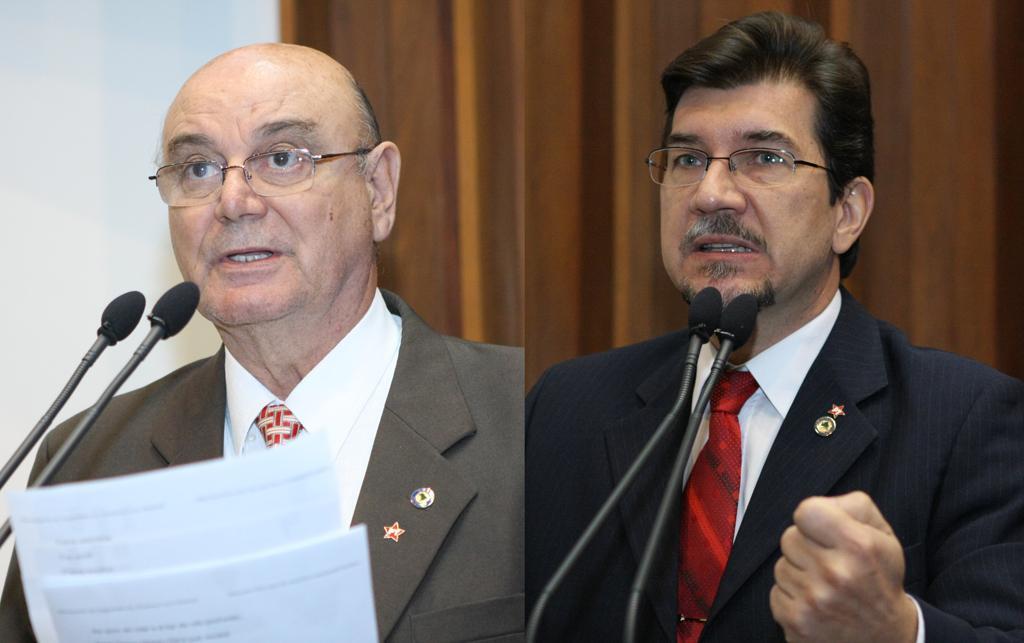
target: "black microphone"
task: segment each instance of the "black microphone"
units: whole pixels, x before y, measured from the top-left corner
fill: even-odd
[[[723,304],[720,292],[715,287],[706,287],[696,295],[690,305],[688,322],[691,335],[686,355],[680,389],[681,409],[690,409],[692,400],[692,391],[700,349],[707,342],[714,331],[720,324],[720,319],[723,313]]]
[[[720,325],[719,318],[722,314],[722,298],[717,289],[709,287],[702,290],[694,297],[689,310],[689,327],[690,335],[679,392],[673,406],[606,500],[542,590],[532,610],[528,624],[526,640],[531,643],[535,640],[545,608],[550,597],[559,586],[618,503],[621,497],[650,457],[655,451],[657,446],[677,423],[680,412],[689,407],[697,360],[701,346],[709,340],[712,330]]]
[[[0,472],[0,489],[4,486],[48,428],[56,416],[64,406],[87,372],[105,349],[126,338],[134,330],[141,318],[145,307],[145,297],[135,290],[123,294],[111,301],[103,311],[96,339],[55,400],[27,436]]]
[[[151,330],[129,360],[96,402],[83,417],[36,479],[30,482],[29,487],[44,486],[50,481],[94,423],[118,390],[159,341],[177,334],[190,320],[198,304],[199,298],[199,289],[193,282],[183,282],[167,291],[156,303],[150,316]],[[12,533],[8,519],[0,529],[0,547]],[[116,327],[111,323],[111,332]]]
[[[686,427],[674,465],[632,585],[625,615],[624,643],[635,642],[638,612],[642,594],[653,568],[659,545],[665,538],[668,517],[672,508],[682,497],[682,478],[692,451],[697,432],[712,392],[720,377],[725,364],[733,351],[746,343],[753,331],[758,308],[756,298],[748,294],[741,294],[731,301],[722,312],[719,328],[714,331],[720,342],[720,347]]]

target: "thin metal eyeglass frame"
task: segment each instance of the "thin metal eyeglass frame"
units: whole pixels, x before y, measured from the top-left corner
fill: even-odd
[[[159,188],[156,182],[161,171],[170,168],[184,166],[202,162],[215,164],[221,171],[221,184],[206,194],[195,199],[203,199],[215,193],[225,182],[227,169],[241,169],[246,182],[258,196],[271,196],[259,194],[251,184],[252,173],[244,166],[254,159],[284,152],[301,152],[309,156],[312,163],[310,178],[314,178],[318,161],[326,162],[341,157],[366,154],[374,150],[371,148],[359,148],[355,150],[345,152],[314,155],[306,148],[287,148],[279,150],[256,153],[246,158],[241,165],[222,165],[216,161],[189,161],[165,165],[158,168],[155,174],[148,177]],[[298,193],[306,190],[301,190],[290,194]]]
[[[705,178],[712,160],[725,160],[731,174],[735,176],[737,172],[737,167],[733,160],[735,155],[752,152],[769,152],[784,155],[792,159],[794,166],[792,174],[795,175],[796,165],[802,165],[824,170],[834,177],[834,172],[828,167],[796,158],[792,153],[784,149],[755,147],[737,150],[725,157],[715,157],[710,155],[702,150],[695,148],[670,146],[657,148],[650,152],[644,162],[648,167],[650,179],[656,184],[671,187],[687,187],[699,184]],[[683,150],[697,153],[705,158],[705,162],[702,175],[699,179],[691,183],[665,183],[657,181],[654,176],[654,170],[656,166],[652,159],[656,153],[671,150]],[[753,184],[752,187],[776,187],[785,183],[759,185]]]

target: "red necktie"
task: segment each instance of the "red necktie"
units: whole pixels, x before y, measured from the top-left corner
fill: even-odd
[[[737,414],[745,402],[758,388],[757,382],[748,371],[725,372],[712,392],[708,441],[697,457],[684,491],[680,538],[680,559],[677,594],[679,619],[676,643],[693,643],[698,640],[714,599],[732,547],[740,483],[741,461],[741,436]]]
[[[295,438],[304,427],[284,404],[272,403],[264,407],[256,419],[256,423],[268,447],[275,447]]]

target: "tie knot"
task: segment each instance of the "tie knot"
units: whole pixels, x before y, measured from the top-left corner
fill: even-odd
[[[755,378],[748,371],[728,371],[723,374],[712,393],[711,400],[711,412],[721,412],[737,414],[747,400],[759,387]]]
[[[272,403],[265,406],[260,412],[256,420],[257,426],[263,436],[268,447],[274,447],[294,438],[304,427],[285,405],[277,403]]]

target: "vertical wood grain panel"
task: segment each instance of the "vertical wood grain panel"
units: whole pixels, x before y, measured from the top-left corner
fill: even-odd
[[[953,325],[943,344],[956,347],[957,351],[991,364],[996,364],[996,335],[997,281],[996,248],[1000,242],[998,238],[995,179],[998,168],[995,162],[995,108],[996,78],[994,74],[994,12],[991,2],[978,3],[956,0],[951,8],[950,17],[955,29],[956,56],[952,67],[954,95],[950,97],[956,124],[956,135],[950,142],[934,139],[929,152],[936,155],[949,155],[953,160],[950,174],[956,177],[956,191],[953,202],[953,227],[944,234],[952,241],[951,265],[947,267],[952,277],[952,308],[949,312]],[[932,254],[924,265],[934,273],[942,275],[945,266]],[[952,147],[958,154],[945,152]]]
[[[578,354],[582,320],[579,314],[581,275],[579,255],[581,244],[581,175],[578,155],[581,148],[581,8],[579,0],[552,3],[528,0],[525,7],[525,135],[528,164],[525,197],[526,223],[526,273],[527,383],[533,382],[542,367]]]
[[[581,4],[580,23],[581,38],[580,43],[581,78],[580,145],[572,162],[579,167],[581,198],[581,246],[578,258],[581,277],[578,315],[580,320],[579,352],[589,353],[606,347],[614,320],[612,301],[616,290],[613,286],[612,276],[619,266],[613,247],[613,227],[612,202],[615,192],[613,184],[613,165],[617,154],[613,103],[618,92],[617,79],[614,72],[616,48],[607,45],[613,40],[614,10],[606,0],[586,0]],[[549,142],[550,146],[561,146],[558,140]]]
[[[876,199],[874,212],[862,238],[858,263],[847,285],[869,310],[905,329],[911,321],[911,304],[906,292],[912,269],[908,250],[912,233],[910,186],[910,168],[914,160],[911,152],[909,123],[912,116],[912,94],[907,89],[911,75],[909,64],[909,35],[904,17],[904,8],[898,1],[872,7],[873,11],[861,11],[859,3],[854,3],[849,16],[849,42],[871,72],[872,106],[875,122],[875,177]]]
[[[390,63],[387,76],[393,99],[389,111],[394,127],[394,139],[403,149],[404,165],[412,170],[403,176],[399,196],[399,215],[393,237],[381,248],[385,269],[381,282],[401,293],[432,323],[455,334],[461,334],[457,199],[454,105],[454,74],[452,68],[452,38],[450,4],[443,0],[405,0],[392,3],[388,35]]]
[[[727,21],[761,9],[789,11],[819,21],[834,38],[848,40],[871,71],[876,130],[876,209],[863,239],[859,263],[847,285],[873,313],[905,329],[913,341],[973,356],[1019,376],[1024,375],[1024,291],[1014,283],[1024,239],[1024,200],[1017,185],[1024,181],[1024,125],[1021,116],[1024,49],[1018,35],[1024,9],[1017,1],[919,0],[575,0],[554,3],[543,0],[397,0],[369,3],[354,0],[282,1],[284,37],[325,49],[350,66],[373,99],[386,134],[401,144],[404,161],[396,239],[384,245],[383,280],[402,291],[431,322],[449,332],[479,333],[497,342],[526,335],[529,384],[544,367],[571,356],[640,340],[679,327],[686,315],[661,266],[656,188],[650,184],[641,160],[658,142],[664,114],[658,75],[671,58]]]
[[[914,108],[908,124],[911,137],[908,151],[912,161],[910,168],[911,213],[912,217],[909,265],[926,267],[931,256],[952,256],[953,211],[957,187],[955,178],[956,160],[947,154],[934,154],[932,143],[937,140],[949,143],[956,140],[955,102],[951,100],[950,70],[955,68],[956,46],[948,46],[955,41],[946,0],[937,2],[913,0],[911,4],[910,49],[911,81],[909,88]],[[950,274],[924,269],[911,269],[908,293],[911,304],[912,316],[910,322],[918,340],[932,346],[943,345],[950,334],[952,297],[938,295],[944,285],[948,289]],[[933,97],[930,110],[915,109]],[[925,5],[942,7],[940,11],[921,11]],[[932,317],[930,324],[922,324],[924,314]]]
[[[474,45],[477,63],[476,74],[477,156],[480,160],[477,169],[480,192],[480,253],[478,257],[482,279],[481,314],[485,338],[505,338],[503,342],[522,345],[524,340],[523,304],[525,179],[524,88],[524,10],[521,0],[504,0],[500,2],[475,2],[476,22]],[[459,209],[467,216],[466,207]]]
[[[1024,246],[1024,116],[1024,84],[1017,79],[1024,78],[1024,43],[1019,34],[1024,21],[1024,4],[1013,0],[1003,0],[995,4],[995,35],[992,53],[995,59],[996,105],[995,181],[997,186],[995,227],[998,243],[993,251],[997,257],[996,310],[997,365],[1008,373],[1024,378],[1024,289],[1019,284],[1022,266],[1021,251]]]
[[[392,0],[376,2],[357,0],[282,0],[282,39],[322,49],[346,65],[363,86],[374,105],[384,137],[399,144],[403,159],[396,226],[390,239],[381,245],[381,284],[402,294],[424,318],[441,331],[494,343],[523,344],[523,187],[522,84],[511,77],[522,74],[522,11],[521,0],[506,0],[490,3],[456,0]]]
[[[477,27],[476,4],[473,0],[455,0],[453,11],[454,52],[456,131],[458,166],[459,205],[461,215],[459,219],[459,244],[462,293],[461,312],[463,335],[466,339],[480,340],[484,335],[482,255],[480,214],[482,209],[478,169],[482,163],[477,144],[480,136],[477,102],[477,59],[474,34]]]

